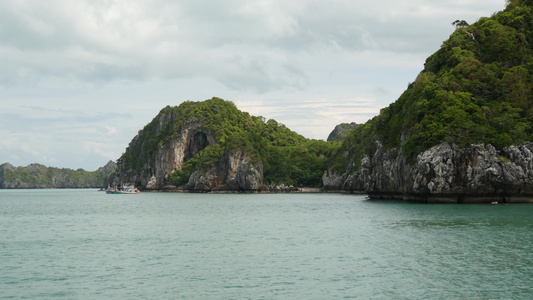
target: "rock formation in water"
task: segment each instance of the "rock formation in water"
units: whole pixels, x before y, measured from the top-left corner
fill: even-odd
[[[15,167],[8,163],[0,165],[0,188],[5,189],[24,189],[47,188],[101,188],[107,186],[107,178],[112,171],[116,168],[116,164],[110,160],[105,166],[95,171],[86,171],[82,169],[74,170],[70,169],[49,167],[39,164],[31,164],[25,167]]]
[[[382,199],[401,199],[411,201],[430,203],[490,203],[495,201],[501,203],[533,202],[533,143],[527,142],[521,145],[507,147],[501,150],[496,150],[492,145],[469,145],[463,148],[455,144],[445,143],[435,146],[418,155],[414,163],[408,163],[404,155],[397,155],[397,149],[385,150],[382,145],[378,143],[374,154],[363,158],[360,169],[355,170],[352,163],[347,172],[340,174],[333,172],[326,172],[323,177],[325,190],[366,191],[371,198]]]
[[[119,185],[127,183],[134,183],[141,188],[150,190],[169,189],[177,188],[168,180],[175,171],[181,170],[184,164],[205,148],[216,144],[216,140],[213,132],[203,127],[203,123],[199,120],[187,120],[178,130],[178,134],[156,149],[153,155],[153,159],[145,158],[145,153],[140,153],[143,162],[138,170],[124,168],[124,165],[120,165],[119,169],[110,176],[109,183]],[[262,164],[252,163],[250,157],[243,151],[228,151],[209,168],[201,170],[195,170],[183,188],[187,190],[206,191],[215,189],[242,190],[259,190],[263,184]],[[155,132],[156,136],[175,116],[162,113],[157,118],[158,127]],[[136,148],[143,147],[145,141],[138,135],[130,144],[127,151],[131,151]]]
[[[456,27],[456,30],[437,52],[427,59],[424,69],[398,100],[382,110],[379,115],[359,127],[346,138],[323,177],[325,189],[353,191],[367,191],[372,198],[397,198],[427,202],[447,202],[458,203],[481,202],[531,202],[533,198],[532,147],[533,131],[533,5],[529,1],[508,1],[507,9],[488,18],[482,18],[474,24]]]
[[[132,140],[122,157],[118,161],[118,169],[109,177],[109,182],[114,185],[129,183],[137,185],[140,189],[155,190],[220,191],[255,191],[267,189],[267,186],[284,184],[289,185],[315,186],[321,184],[321,176],[326,166],[325,153],[332,144],[324,141],[309,140],[295,133],[273,120],[266,121],[261,117],[252,116],[237,109],[233,103],[216,98],[200,102],[185,102],[176,107],[166,107]]]
[[[180,112],[162,111],[151,123],[156,125],[153,131],[148,133],[152,127],[148,127],[134,138],[127,149],[127,153],[136,152],[139,157],[135,159],[142,162],[135,168],[129,168],[123,159],[119,161],[119,168],[110,177],[109,182],[114,185],[119,185],[127,183],[133,183],[143,189],[151,190],[168,189],[176,189],[169,180],[175,171],[182,170],[184,163],[190,160],[207,147],[217,144],[216,133],[206,127],[205,122],[198,118],[186,119],[175,131],[170,132],[164,130],[182,121]],[[200,191],[206,191],[216,189],[241,190],[258,190],[263,186],[262,168],[260,164],[252,162],[250,157],[243,150],[225,152],[211,167],[194,171],[189,177],[182,189]],[[149,151],[145,151],[150,139],[163,134],[169,139]]]

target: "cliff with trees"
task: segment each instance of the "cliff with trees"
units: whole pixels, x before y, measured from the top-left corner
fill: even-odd
[[[436,53],[428,58],[423,70],[397,101],[382,109],[379,115],[358,128],[347,138],[329,164],[328,172],[323,176],[326,188],[348,190],[365,190],[375,197],[394,197],[424,201],[464,202],[487,201],[521,201],[533,195],[532,147],[530,142],[533,138],[533,1],[508,1],[506,9],[489,17],[483,17],[473,24],[458,20],[454,22],[455,31]]]
[[[133,138],[126,151],[117,161],[118,169],[111,176],[109,181],[113,184],[132,183],[144,189],[165,190],[211,191],[216,190],[243,191],[254,191],[263,190],[268,187],[291,186],[322,187],[322,173],[326,168],[327,160],[339,144],[329,143],[324,141],[307,139],[274,120],[269,120],[240,111],[232,102],[216,98],[200,102],[187,101],[175,107],[167,106]]]

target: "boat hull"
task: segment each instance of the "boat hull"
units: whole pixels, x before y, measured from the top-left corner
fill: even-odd
[[[115,189],[114,189],[109,188],[105,190],[106,194],[137,194],[141,192],[136,188]]]

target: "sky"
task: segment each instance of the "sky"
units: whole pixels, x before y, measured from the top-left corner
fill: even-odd
[[[33,162],[60,168],[93,170],[119,158],[135,135],[167,105],[176,106],[185,101],[200,101],[217,97],[234,102],[240,110],[277,121],[308,138],[325,139],[338,123],[364,123],[396,100],[423,68],[425,60],[438,49],[454,30],[452,22],[459,19],[471,23],[505,8],[506,0],[290,0],[144,0],[0,0],[0,164],[8,162],[15,166],[25,166]]]

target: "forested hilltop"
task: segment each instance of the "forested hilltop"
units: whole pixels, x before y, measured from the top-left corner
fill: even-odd
[[[504,11],[496,13],[491,17],[482,17],[472,25],[460,19],[451,24],[457,28],[436,53],[428,58],[423,70],[396,102],[381,110],[380,114],[358,128],[347,138],[330,163],[329,174],[325,176],[326,186],[354,190],[361,189],[378,194],[397,194],[401,197],[417,195],[422,197],[452,195],[461,201],[462,197],[484,194],[498,195],[502,199],[510,195],[531,193],[527,187],[533,174],[528,173],[531,168],[527,162],[533,136],[533,0],[513,0],[508,2]],[[482,169],[480,161],[486,162]]]
[[[505,10],[495,14],[491,18],[483,17],[470,26],[464,21],[455,21],[456,30],[437,52],[427,59],[424,69],[398,100],[382,110],[380,114],[356,130],[345,142],[340,152],[348,150],[359,158],[373,152],[372,139],[379,139],[386,148],[401,148],[406,156],[412,160],[421,152],[443,142],[452,142],[463,146],[476,143],[491,144],[498,149],[532,140],[533,130],[533,9],[531,1],[517,1],[511,1]]]
[[[118,171],[111,176],[111,181],[117,184],[129,182],[148,189],[177,188],[207,191],[215,189],[242,190],[258,190],[268,186],[293,186],[322,187],[322,176],[327,164],[327,160],[340,144],[305,138],[274,120],[269,120],[240,111],[232,102],[216,98],[200,102],[187,101],[175,107],[167,106],[148,124],[139,133],[132,141],[126,151],[118,160]]]

